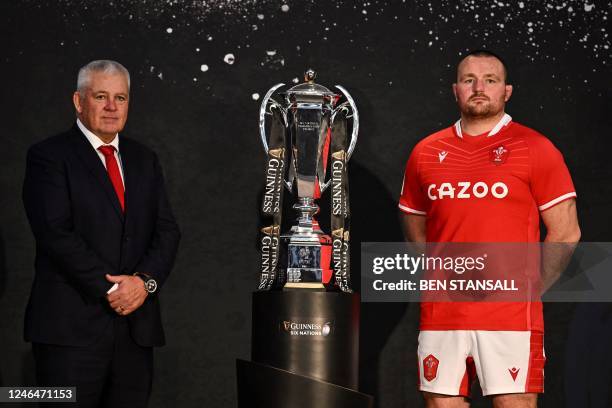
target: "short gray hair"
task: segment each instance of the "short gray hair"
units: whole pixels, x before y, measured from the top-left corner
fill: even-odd
[[[77,83],[77,91],[82,95],[89,85],[90,84],[91,74],[95,73],[114,74],[121,74],[125,76],[127,80],[128,92],[130,88],[130,75],[127,69],[121,63],[111,60],[94,60],[79,69]]]

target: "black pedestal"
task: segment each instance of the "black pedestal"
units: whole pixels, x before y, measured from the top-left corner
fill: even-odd
[[[273,292],[257,292],[253,294],[252,362],[237,360],[238,382],[238,404],[240,408],[253,407],[279,408],[284,407],[350,408],[372,407],[373,398],[358,392],[358,373],[359,297],[355,294],[297,290]]]

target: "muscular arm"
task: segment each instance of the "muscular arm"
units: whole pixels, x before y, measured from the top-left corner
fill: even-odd
[[[541,216],[547,230],[547,234],[544,241],[542,256],[542,293],[546,292],[557,280],[568,265],[581,234],[578,222],[576,208],[576,204],[574,199],[570,199],[556,205],[542,212]]]
[[[421,215],[416,215],[400,212],[400,220],[404,237],[406,241],[418,243],[422,243],[426,242],[426,217]]]

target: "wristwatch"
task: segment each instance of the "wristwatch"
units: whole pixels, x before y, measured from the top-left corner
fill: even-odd
[[[145,289],[149,294],[153,294],[157,289],[157,282],[150,276],[144,273],[140,272],[136,272],[133,276],[137,276],[143,280]]]

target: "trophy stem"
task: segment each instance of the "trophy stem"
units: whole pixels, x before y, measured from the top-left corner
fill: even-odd
[[[319,210],[319,208],[312,197],[300,197],[297,203],[293,205],[293,208],[299,211],[298,226],[301,229],[306,229],[312,231],[313,227],[313,217]]]

